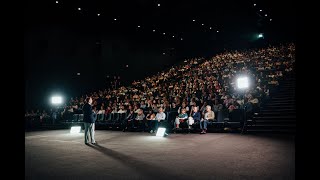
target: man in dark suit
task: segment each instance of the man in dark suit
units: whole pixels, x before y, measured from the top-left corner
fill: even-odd
[[[92,144],[96,144],[95,138],[94,138],[95,120],[96,119],[95,116],[96,116],[95,113],[92,108],[92,99],[91,97],[87,97],[85,102],[86,102],[82,108],[84,116],[83,118],[85,129],[85,144],[88,145],[89,139],[89,133],[90,135]]]

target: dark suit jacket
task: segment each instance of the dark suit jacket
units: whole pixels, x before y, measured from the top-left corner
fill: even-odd
[[[192,116],[195,121],[200,121],[201,117],[200,112],[195,112],[197,113],[193,113]]]
[[[82,109],[83,111],[84,116],[83,117],[83,121],[87,123],[94,123],[95,121],[95,114],[92,110],[92,106],[90,104],[86,103],[83,107]]]

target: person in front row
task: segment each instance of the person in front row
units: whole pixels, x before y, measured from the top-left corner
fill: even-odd
[[[184,123],[187,122],[188,116],[186,112],[186,109],[183,108],[178,116],[176,117],[175,122],[175,127],[178,128],[176,129],[181,128],[179,127],[180,123]]]
[[[155,120],[156,118],[155,125],[155,134],[157,130],[158,129],[159,123],[160,123],[165,120],[166,116],[167,115],[163,112],[163,108],[159,108],[159,110],[157,114],[156,115]]]
[[[128,128],[129,123],[131,123],[132,128],[134,124],[133,122],[134,118],[134,111],[132,110],[130,110],[129,113],[125,119],[122,123],[122,131],[125,132]]]
[[[190,129],[192,125],[196,122],[200,122],[201,118],[201,115],[199,111],[198,112],[198,108],[199,107],[195,106],[193,107],[193,111],[191,115],[188,119],[188,121],[187,119],[189,129]]]
[[[215,116],[214,112],[211,110],[211,106],[207,105],[206,108],[206,112],[203,119],[201,119],[200,124],[200,129],[202,130],[200,134],[206,134],[207,128],[207,124],[209,120],[214,120]],[[203,126],[202,124],[203,122]]]
[[[152,133],[155,131],[155,127],[156,126],[152,125],[156,123],[155,120],[156,122],[155,115],[152,110],[153,109],[149,109],[149,112],[146,117],[148,124],[148,126],[151,134]]]
[[[145,116],[142,109],[138,109],[138,112],[136,117],[135,120],[139,128],[140,127],[142,126],[144,132],[145,130],[145,123],[144,122]]]

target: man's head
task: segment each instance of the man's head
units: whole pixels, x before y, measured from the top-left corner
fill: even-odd
[[[160,107],[159,110],[160,113],[163,112],[163,108]]]
[[[211,111],[211,106],[209,105],[206,106],[206,111]]]
[[[194,112],[197,112],[198,110],[197,106],[194,106],[193,109]]]
[[[86,100],[87,103],[91,105],[93,100],[92,99],[91,97],[87,97]]]

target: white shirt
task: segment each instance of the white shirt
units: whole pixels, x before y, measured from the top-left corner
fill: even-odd
[[[166,116],[166,114],[162,112],[160,114],[159,111],[156,115],[156,118],[154,119],[159,120],[165,120]]]
[[[117,112],[120,113],[126,113],[126,111],[121,109]]]

